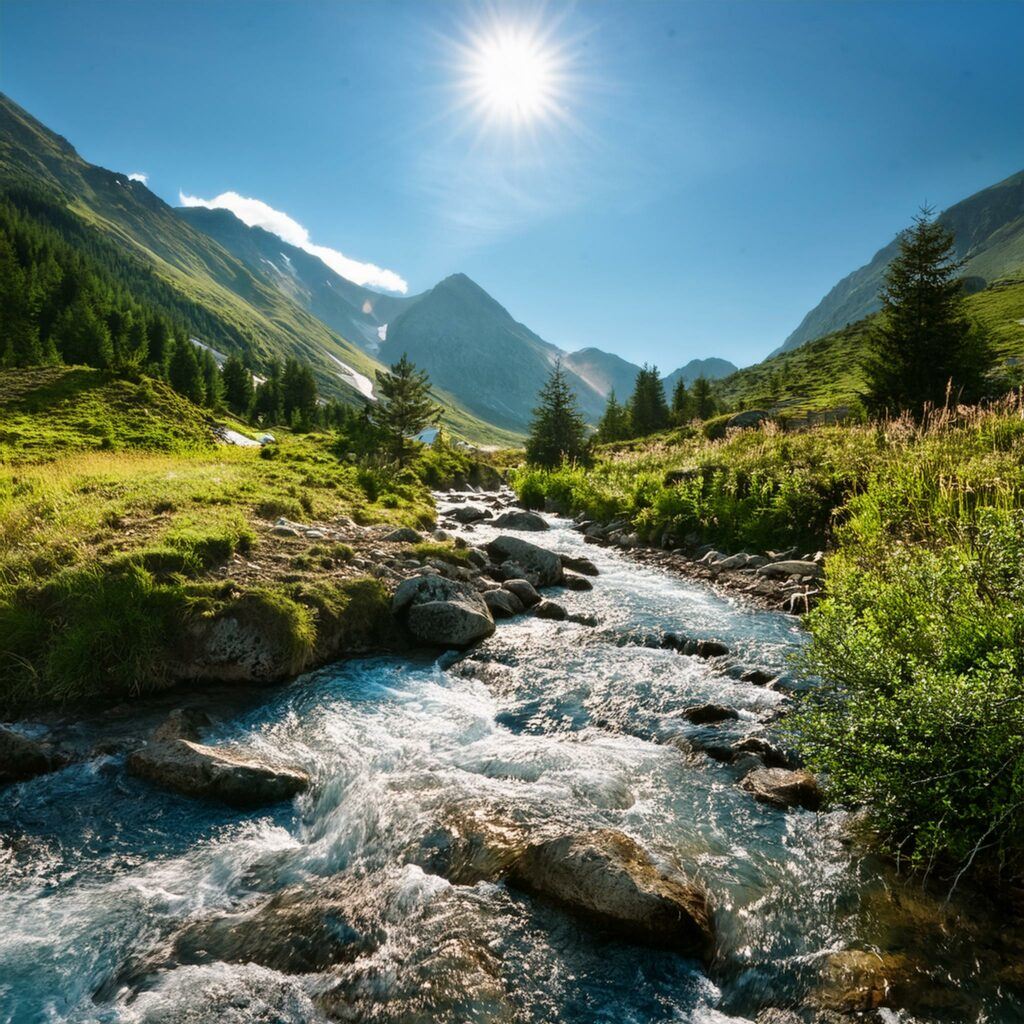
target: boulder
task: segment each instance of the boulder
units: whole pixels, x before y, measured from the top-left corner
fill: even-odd
[[[504,513],[497,518],[493,525],[499,528],[532,532],[541,532],[549,529],[548,523],[537,512],[513,510]]]
[[[467,553],[467,562],[473,567],[477,569],[482,569],[490,564],[487,553],[478,548],[470,548]]]
[[[818,579],[824,575],[823,566],[817,562],[791,559],[769,562],[756,570],[757,575],[772,578],[778,578],[792,576],[810,576]]]
[[[492,517],[492,513],[488,510],[472,505],[464,505],[449,512],[448,515],[457,522],[464,525],[484,520]]]
[[[737,710],[724,705],[710,703],[684,709],[681,713],[682,717],[695,724],[701,725],[718,723],[729,720],[734,720],[738,718]]]
[[[535,587],[540,585],[540,580],[536,573],[528,571],[525,567],[514,561],[509,560],[498,566],[494,573],[495,577],[502,581],[512,581],[518,579],[524,579]]]
[[[719,570],[737,570],[746,567],[751,557],[745,553],[737,553],[712,563],[712,568]]]
[[[593,585],[589,579],[584,576],[573,573],[567,573],[563,572],[562,585],[568,589],[574,591],[589,591],[593,589]]]
[[[49,744],[4,727],[0,727],[0,785],[27,779],[56,770],[65,763]]]
[[[518,598],[525,609],[540,603],[541,598],[535,588],[528,580],[512,578],[504,581],[501,587]]]
[[[327,886],[317,888],[303,886],[284,890],[255,908],[240,912],[216,915],[189,924],[176,938],[174,944],[175,959],[183,965],[219,961],[230,963],[254,963],[280,972],[301,974],[319,972],[335,964],[348,963],[373,949],[373,943],[348,923],[345,901]]]
[[[424,538],[418,531],[408,527],[401,527],[391,532],[384,536],[383,540],[389,542],[414,544],[422,542]]]
[[[504,589],[491,589],[483,593],[484,601],[495,619],[512,617],[524,612],[524,606],[515,594]]]
[[[127,765],[129,773],[167,789],[171,789],[189,796],[208,798],[239,807],[252,807],[286,800],[307,789],[310,783],[309,776],[299,768],[273,764],[252,754],[205,745],[188,739],[179,738],[153,741],[128,756]]]
[[[780,748],[762,737],[756,736],[748,736],[734,743],[731,748],[736,754],[753,754],[759,757],[767,767],[774,768],[795,769],[799,766],[796,759]]]
[[[543,600],[533,608],[533,614],[538,618],[561,621],[565,620],[568,614],[566,609],[561,605],[555,602],[548,600]]]
[[[563,567],[586,576],[595,576],[599,575],[599,571],[594,563],[589,559],[583,556],[572,556],[561,554],[560,556]]]
[[[822,802],[822,792],[814,776],[805,770],[791,770],[779,767],[767,767],[751,771],[740,783],[743,789],[751,793],[757,800],[782,809],[801,807],[811,810],[817,810]]]
[[[736,413],[729,417],[726,423],[726,429],[745,429],[759,426],[764,422],[771,418],[770,413],[764,410],[746,410]]]
[[[682,876],[661,869],[635,841],[621,832],[608,829],[581,835],[563,835],[531,843],[512,866],[508,879],[522,888],[552,900],[574,912],[593,919],[619,936],[669,948],[686,955],[709,959],[714,944],[712,916],[706,892]]]
[[[536,575],[541,586],[550,586],[558,583],[562,576],[562,563],[560,557],[555,553],[519,538],[502,535],[492,540],[486,547],[493,558],[502,563],[511,560],[521,566],[529,573]]]
[[[470,583],[432,575],[415,577],[403,581],[396,590],[392,602],[393,614],[404,618],[409,631],[420,641],[447,647],[465,647],[494,633],[494,620],[485,600]]]

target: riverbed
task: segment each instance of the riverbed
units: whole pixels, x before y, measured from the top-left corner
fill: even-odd
[[[860,849],[844,812],[783,811],[757,802],[739,786],[736,768],[687,751],[687,740],[773,734],[789,700],[789,687],[769,688],[738,680],[739,667],[755,667],[799,685],[792,661],[805,639],[797,618],[751,606],[584,542],[569,521],[549,515],[550,531],[522,536],[555,551],[591,557],[600,571],[592,591],[548,594],[595,625],[518,616],[467,656],[378,657],[334,664],[265,693],[266,701],[219,719],[206,741],[239,746],[304,768],[314,779],[312,790],[286,805],[245,813],[167,793],[125,774],[123,755],[105,755],[0,791],[0,1021],[292,1022],[334,1019],[381,1022],[690,1022],[708,1024],[753,1020],[766,1007],[806,1008],[819,999],[837,953],[881,951],[943,975],[942,998],[916,1008],[914,1019],[1004,1021],[1024,1020],[1020,1002],[998,981],[1008,953],[980,950],[973,930],[947,927],[951,912]],[[614,828],[634,837],[657,862],[704,885],[713,902],[718,950],[711,965],[616,938],[554,906],[498,881],[456,886],[412,862],[440,821],[467,810],[540,830]],[[320,970],[298,972],[181,953],[181,929],[215,915],[258,908],[277,893],[322,895],[330,885],[345,909],[344,926],[368,937],[364,952]],[[645,644],[664,632],[725,642],[730,655],[706,660]],[[715,726],[693,726],[678,712],[705,702],[728,705],[739,717]],[[497,534],[484,523],[463,533],[476,546]],[[910,1020],[887,1009],[879,1019]]]

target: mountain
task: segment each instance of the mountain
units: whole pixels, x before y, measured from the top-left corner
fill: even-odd
[[[229,210],[200,207],[176,208],[176,213],[191,225],[211,237],[250,268],[270,275],[280,291],[343,337],[371,354],[378,349],[383,328],[389,320],[418,297],[399,297],[382,294],[358,285],[336,273],[319,258],[285,242],[278,236],[260,227],[248,226]]]
[[[596,348],[588,347],[569,354],[563,357],[563,365],[574,372],[606,399],[613,389],[619,402],[625,402],[632,393],[636,377],[640,367],[614,354],[605,352]]]
[[[737,372],[738,368],[731,361],[717,357],[710,357],[705,359],[693,359],[664,378],[665,391],[670,397],[677,381],[681,378],[689,385],[702,376],[708,380],[719,380]]]
[[[1013,275],[1024,269],[1024,170],[961,201],[940,214],[937,220],[954,233],[956,256],[965,260],[963,274],[971,290],[976,291],[1001,278]],[[880,308],[879,295],[885,270],[897,251],[898,243],[894,240],[877,252],[871,261],[838,282],[814,309],[810,311],[776,352],[788,351],[859,320]]]
[[[453,274],[406,307],[389,324],[378,354],[383,361],[392,362],[405,353],[419,366],[426,370],[436,385],[457,395],[461,403],[477,416],[506,429],[521,431],[528,427],[537,396],[557,359],[566,354],[512,318],[506,309],[464,274]],[[576,391],[583,414],[591,422],[596,422],[604,408],[604,396],[570,367],[566,366],[570,383]]]
[[[363,402],[371,392],[375,373],[382,366],[366,349],[328,324],[332,317],[340,321],[345,305],[357,305],[346,326],[359,322],[365,331],[376,326],[369,314],[356,315],[368,300],[389,314],[398,300],[368,292],[334,275],[322,281],[323,273],[332,274],[321,262],[265,233],[261,239],[239,222],[241,233],[229,222],[218,223],[218,230],[248,238],[250,259],[241,259],[214,237],[157,197],[142,183],[85,161],[66,140],[48,129],[9,98],[0,93],[0,191],[21,196],[21,206],[60,231],[68,243],[81,247],[108,266],[117,284],[144,304],[163,312],[187,327],[196,341],[222,355],[231,352],[248,354],[258,370],[291,355],[310,365],[324,394],[352,403]],[[447,395],[439,395],[450,407],[445,419],[456,433],[476,441],[501,444],[514,443],[516,436],[475,419]],[[282,287],[282,254],[302,260],[312,297],[299,302],[300,287]],[[276,261],[260,262],[258,248],[273,245]],[[331,287],[339,290],[336,309],[329,303]]]

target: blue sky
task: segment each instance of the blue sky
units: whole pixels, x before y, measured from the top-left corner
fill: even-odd
[[[229,191],[261,201],[305,228],[313,242],[393,273],[417,293],[453,271],[466,272],[541,336],[570,350],[591,344],[669,370],[693,357],[719,355],[747,365],[775,348],[837,279],[867,260],[926,202],[943,207],[1024,167],[1024,3],[693,3],[479,4],[390,2],[272,3],[0,0],[0,88],[73,143],[88,160],[119,170],[145,173],[154,192],[176,204],[179,193],[209,199]],[[523,122],[486,116],[467,99],[466,62],[502,30],[537,39],[549,69],[547,95],[557,115]]]

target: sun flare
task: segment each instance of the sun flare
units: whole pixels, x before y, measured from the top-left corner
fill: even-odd
[[[466,81],[473,104],[486,119],[498,122],[524,124],[549,118],[557,112],[561,69],[558,51],[536,31],[522,27],[505,25],[493,27],[473,37],[465,48]]]

